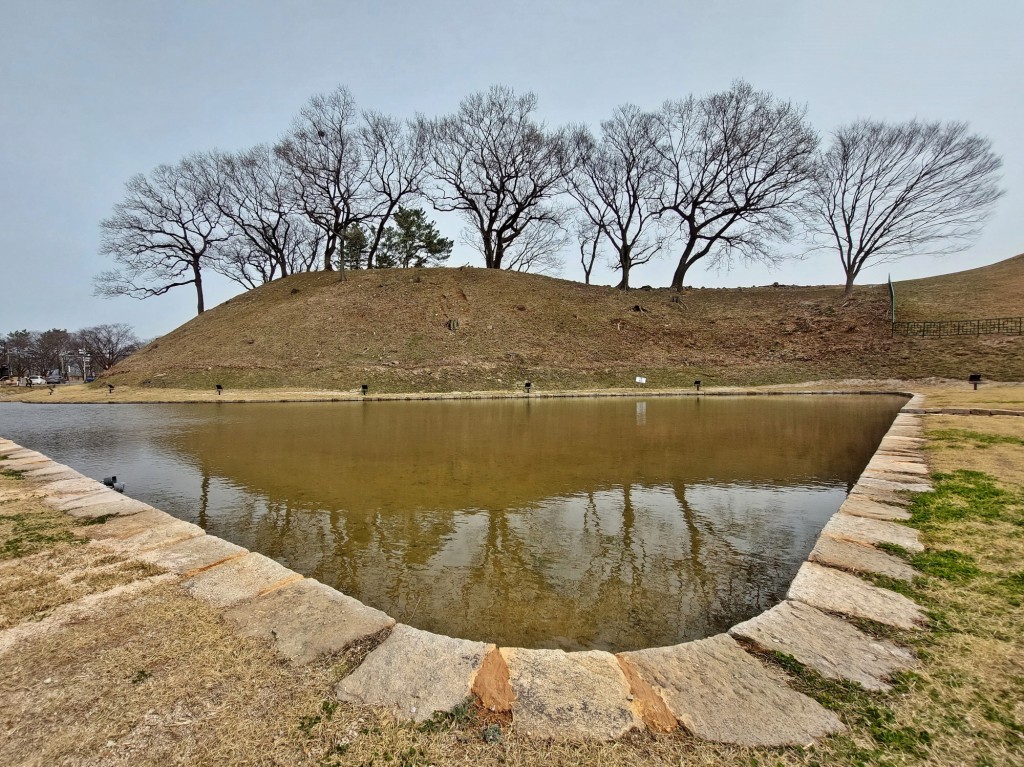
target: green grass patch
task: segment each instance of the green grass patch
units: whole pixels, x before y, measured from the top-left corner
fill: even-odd
[[[1024,499],[1018,494],[999,487],[991,476],[981,472],[966,470],[957,470],[950,473],[933,474],[934,490],[916,494],[909,508],[911,515],[909,525],[923,530],[934,529],[938,526],[970,519],[1012,521],[1017,524],[1024,524],[1020,509]]]
[[[472,701],[467,699],[448,712],[435,712],[431,717],[418,726],[419,731],[425,733],[435,733],[461,726],[472,724],[475,720],[477,715]]]
[[[867,747],[851,742],[847,744],[848,755],[854,764],[870,763],[893,756],[895,752],[918,759],[926,757],[932,740],[929,730],[899,725],[890,706],[894,695],[905,693],[918,682],[914,674],[898,675],[894,680],[894,690],[889,693],[869,692],[854,682],[828,679],[808,668],[791,656],[780,653],[769,653],[768,659],[784,669],[793,679],[794,687],[838,714],[852,728],[869,733],[875,745]]]
[[[909,562],[911,560],[912,556],[911,552],[898,544],[883,541],[875,544],[875,547],[880,550]]]
[[[914,585],[903,580],[884,575],[872,573],[864,573],[860,575],[871,582],[876,586],[905,596],[910,599],[917,601],[921,599],[920,592],[916,589]]]
[[[62,543],[79,544],[85,541],[75,536],[62,512],[36,512],[4,515],[0,517],[0,560],[19,558]]]
[[[10,479],[20,480],[24,480],[24,475],[22,471],[13,469],[8,469],[4,468],[0,470],[0,476]]]
[[[967,554],[954,550],[930,550],[914,555],[910,560],[911,564],[924,574],[955,583],[965,583],[979,576],[982,572],[975,562],[974,558]]]

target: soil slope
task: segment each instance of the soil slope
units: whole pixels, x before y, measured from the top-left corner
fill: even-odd
[[[528,379],[539,388],[595,388],[632,385],[635,376],[646,375],[649,386],[689,386],[697,377],[712,385],[749,385],[846,378],[964,378],[972,371],[994,380],[1024,380],[1024,336],[930,338],[890,337],[888,287],[865,285],[844,301],[839,287],[788,287],[622,291],[540,276],[463,267],[459,269],[374,270],[348,273],[344,283],[333,273],[299,274],[239,295],[165,335],[110,371],[101,383],[205,388],[220,383],[233,388],[294,386],[354,389],[364,382],[377,391],[501,390],[519,387]],[[1024,254],[990,266],[940,277],[896,283],[897,319],[966,319],[1024,315]]]

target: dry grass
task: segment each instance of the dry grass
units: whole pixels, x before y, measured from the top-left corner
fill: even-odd
[[[321,389],[352,393],[364,382],[375,392],[511,391],[530,379],[540,390],[630,387],[636,375],[647,375],[650,387],[689,387],[696,378],[717,386],[791,383],[818,379],[963,377],[976,371],[997,380],[1024,380],[1024,337],[994,336],[927,339],[889,336],[887,290],[882,286],[861,287],[846,301],[837,287],[771,287],[674,292],[667,290],[620,291],[534,275],[467,268],[354,272],[341,284],[332,273],[299,274],[235,297],[154,342],[91,387],[103,400],[108,379],[118,387],[112,398],[122,397],[122,387],[199,389],[211,393],[218,382],[229,389]],[[984,316],[1017,313],[1024,280],[1024,258],[1018,257],[978,271],[897,285],[906,317],[942,318],[957,315],[966,304]],[[54,401],[66,396],[60,387],[55,394],[32,392],[33,399]],[[448,330],[447,321],[459,320],[458,330]]]
[[[1022,316],[1021,297],[1024,293],[1024,254],[983,267],[934,277],[895,283],[897,302],[897,320],[952,320]]]
[[[995,383],[985,382],[976,391],[967,383],[962,381],[956,384],[940,385],[934,386],[927,390],[927,407],[948,407],[1015,410],[1024,411],[1024,387],[1019,384]]]
[[[1024,417],[1014,416],[927,416],[924,422],[931,436],[930,463],[933,471],[948,472],[960,468],[983,472],[1000,478],[1001,482],[1024,490],[1024,463],[1022,459],[1024,443]],[[1001,439],[985,441],[984,434]]]

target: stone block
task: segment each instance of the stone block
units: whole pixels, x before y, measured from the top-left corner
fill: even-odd
[[[193,596],[217,607],[226,608],[253,599],[301,579],[301,575],[260,554],[248,553],[242,557],[231,559],[215,567],[203,571],[185,581],[183,585]]]
[[[729,633],[734,637],[750,644],[762,651],[772,651],[787,654],[827,678],[853,681],[870,690],[887,691],[890,687],[886,680],[894,673],[911,668],[915,662],[914,654],[890,642],[873,638],[843,620],[800,602],[786,601],[759,616],[734,626]]]
[[[31,469],[24,472],[26,477],[40,481],[51,481],[69,479],[77,479],[83,477],[80,473],[68,467],[58,464],[55,464],[35,469]]]
[[[303,579],[249,602],[231,608],[224,614],[241,635],[271,640],[279,654],[297,664],[307,664],[324,655],[337,653],[357,642],[394,626],[396,622],[387,615],[313,579]]]
[[[926,617],[922,609],[910,599],[889,590],[876,587],[850,574],[806,561],[801,567],[788,592],[787,598],[803,602],[824,611],[863,618],[904,629],[917,629],[926,623]]]
[[[896,481],[889,479],[878,479],[874,478],[869,475],[862,475],[858,481],[857,486],[868,489],[869,491],[878,490],[892,492],[926,492],[932,489],[930,482],[924,482],[913,480],[904,480]]]
[[[472,691],[478,698],[483,706],[489,710],[502,713],[511,713],[515,696],[510,683],[508,665],[497,648],[487,654],[474,680]]]
[[[594,740],[613,740],[634,729],[642,729],[642,720],[632,704],[630,686],[615,657],[608,652],[596,651],[566,653],[560,650],[534,650],[503,647],[500,651],[508,666],[510,681],[515,698],[512,708],[514,729],[518,732],[537,738],[563,741]]]
[[[102,502],[64,510],[68,515],[79,518],[95,518],[113,516],[128,516],[154,510],[151,506],[141,501],[114,493],[114,496],[107,496],[108,500]]]
[[[149,562],[185,577],[191,577],[203,571],[232,559],[239,558],[248,553],[246,549],[214,536],[204,535],[135,554],[137,558]]]
[[[736,641],[722,633],[710,638],[667,647],[622,653],[619,657],[635,668],[639,675],[658,692],[685,729],[694,735],[705,740],[753,747],[760,746],[808,745],[816,739],[845,729],[838,717],[810,698],[789,688],[782,673],[767,666],[744,651]]]
[[[824,565],[857,572],[873,573],[911,582],[918,573],[914,568],[901,559],[868,545],[834,538],[828,535],[821,535],[809,556],[809,560]]]
[[[907,550],[915,553],[923,551],[924,547],[920,542],[918,530],[892,522],[847,514],[840,511],[832,516],[821,533],[837,538],[872,545],[880,543],[889,543],[898,545]]]
[[[82,529],[83,535],[109,548],[130,555],[134,555],[155,547],[172,544],[204,535],[202,528],[157,510],[147,510],[128,516],[119,516],[100,525],[87,526]]]
[[[77,493],[71,493],[55,495],[47,498],[45,503],[53,508],[65,511],[88,508],[90,506],[102,504],[117,504],[125,500],[126,496],[100,485],[100,489],[94,490],[84,490]]]
[[[887,521],[904,521],[911,518],[911,514],[905,508],[895,505],[881,503],[867,498],[861,495],[855,496],[851,495],[841,506],[839,510],[843,514]]]
[[[366,656],[362,664],[335,686],[336,695],[343,701],[388,708],[402,720],[424,721],[439,711],[449,711],[470,698],[475,677],[488,653],[494,649],[494,645],[438,635],[399,623],[382,644]]]
[[[80,476],[75,478],[67,479],[52,480],[41,483],[39,488],[48,495],[56,497],[67,496],[78,496],[85,494],[110,490],[101,483],[88,477]],[[48,467],[48,470],[59,468],[60,464],[56,464],[52,467]]]

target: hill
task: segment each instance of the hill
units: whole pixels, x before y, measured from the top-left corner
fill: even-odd
[[[754,288],[621,291],[542,276],[463,267],[350,272],[342,283],[334,273],[307,273],[278,280],[234,298],[177,328],[109,371],[103,382],[169,387],[212,387],[217,382],[233,388],[286,387],[353,389],[366,382],[376,391],[500,390],[520,387],[526,379],[545,389],[626,386],[644,374],[651,386],[690,386],[696,377],[715,385],[749,385],[843,378],[963,378],[976,371],[996,380],[1024,380],[1024,337],[992,336],[933,339],[890,337],[888,289],[883,285],[860,287],[844,302],[839,287],[770,286]],[[1024,315],[1024,255],[989,266],[939,277],[896,283],[898,319],[958,319]]]

